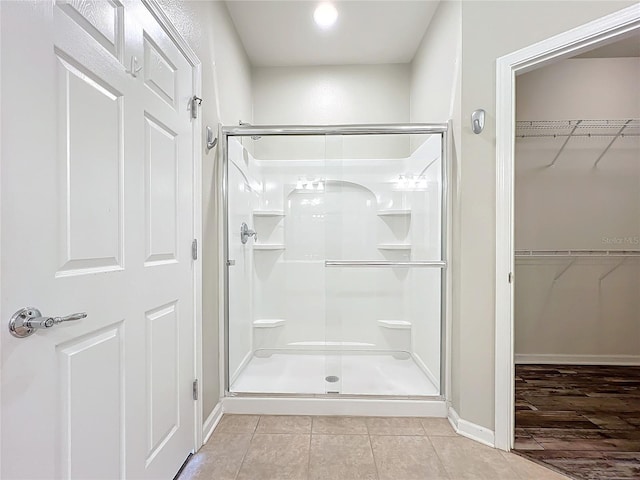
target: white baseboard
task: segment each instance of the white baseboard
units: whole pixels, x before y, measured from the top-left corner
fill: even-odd
[[[491,447],[495,447],[495,443],[494,432],[491,430],[468,421],[460,418],[457,412],[451,407],[449,407],[448,416],[449,421],[457,433],[470,439]]]
[[[439,381],[427,366],[420,356],[415,353],[411,353],[413,360],[429,379],[432,383],[432,384],[438,388],[441,386]]]
[[[209,439],[212,435],[215,428],[221,419],[223,414],[223,404],[221,400],[214,408],[211,413],[205,421],[203,425],[203,444],[206,444]]]
[[[274,415],[338,415],[361,416],[430,417],[446,418],[447,414],[446,402],[442,400],[419,400],[342,398],[338,399],[324,398],[240,397],[236,396],[223,398],[223,412],[237,414]]]
[[[556,364],[579,365],[603,365],[640,366],[640,355],[577,355],[555,354],[515,354],[515,364]]]

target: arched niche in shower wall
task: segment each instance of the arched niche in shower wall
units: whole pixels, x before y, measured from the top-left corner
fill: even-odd
[[[377,258],[375,225],[377,204],[374,192],[362,185],[352,182],[328,179],[322,181],[321,189],[295,188],[288,194],[286,202],[288,213],[285,233],[286,255],[287,260],[324,260],[330,258]]]

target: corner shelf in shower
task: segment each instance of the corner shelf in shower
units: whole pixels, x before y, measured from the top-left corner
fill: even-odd
[[[259,319],[253,321],[254,328],[273,328],[284,325],[286,319]]]
[[[253,211],[253,216],[256,217],[284,217],[285,215],[284,211],[282,210],[257,210]]]
[[[411,244],[378,244],[377,247],[380,250],[411,250],[412,246]]]
[[[381,327],[391,329],[411,329],[412,324],[408,321],[400,320],[378,320],[378,325]]]
[[[269,251],[280,250],[284,250],[286,245],[282,244],[262,244],[258,243],[253,245],[254,252],[255,251],[260,250],[264,251],[271,250]]]
[[[380,216],[411,216],[411,210],[409,209],[383,209],[377,211],[377,215]]]

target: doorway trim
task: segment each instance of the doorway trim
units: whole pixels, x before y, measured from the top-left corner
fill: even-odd
[[[194,316],[192,320],[194,327],[193,349],[194,361],[193,380],[198,379],[196,397],[194,401],[194,424],[193,453],[197,452],[204,442],[203,428],[202,397],[202,299],[202,262],[201,247],[197,259],[192,261],[192,276]],[[188,62],[192,69],[192,95],[202,98],[202,63],[195,52],[175,26],[169,16],[165,13],[158,0],[140,0],[173,42]],[[202,238],[202,118],[201,112],[192,122],[192,148],[193,156],[192,160],[193,170],[192,186],[193,226],[192,238],[197,241],[197,245],[203,245]]]
[[[496,63],[496,230],[495,363],[495,447],[508,451],[513,447],[515,422],[514,302],[514,287],[510,280],[514,271],[514,198],[515,82],[515,76],[566,58],[571,57],[598,46],[615,42],[636,31],[640,31],[640,5],[634,5],[499,58]]]

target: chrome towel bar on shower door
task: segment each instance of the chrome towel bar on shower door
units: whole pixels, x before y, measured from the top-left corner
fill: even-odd
[[[351,261],[333,260],[325,260],[325,267],[390,267],[394,268],[399,267],[408,268],[415,267],[438,268],[446,268],[447,265],[445,261],[375,261],[377,260],[369,261],[363,261],[355,260]]]

